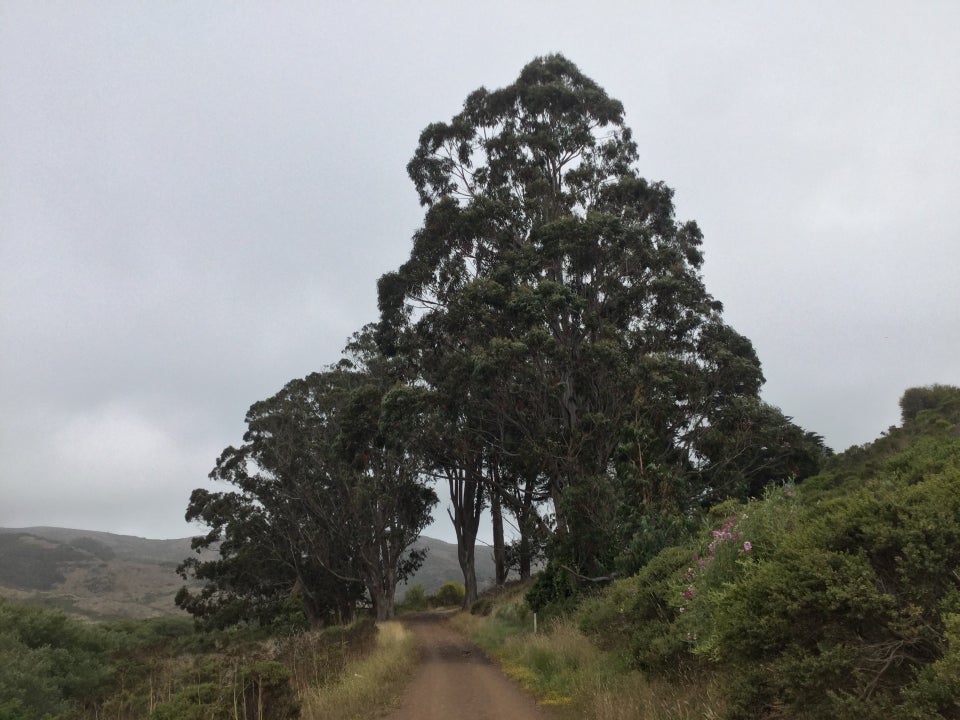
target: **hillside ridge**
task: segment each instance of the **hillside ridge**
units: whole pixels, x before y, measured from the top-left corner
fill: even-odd
[[[0,529],[0,597],[58,608],[72,614],[95,620],[126,618],[136,619],[181,614],[173,599],[185,582],[176,572],[177,565],[192,555],[191,538],[155,539],[91,530],[42,526]],[[398,599],[402,599],[407,587],[420,583],[428,593],[434,593],[445,582],[462,578],[458,562],[456,545],[425,536],[417,541],[416,548],[429,548],[424,565],[406,584],[398,587]],[[480,546],[477,552],[477,573],[481,586],[492,583],[493,573],[492,552]]]

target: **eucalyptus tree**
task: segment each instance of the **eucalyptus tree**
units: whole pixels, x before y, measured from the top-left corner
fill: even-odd
[[[407,451],[401,428],[384,426],[380,417],[383,398],[394,382],[387,365],[372,349],[368,334],[359,333],[351,344],[349,356],[336,366],[288,383],[279,393],[249,408],[243,446],[224,449],[210,477],[234,485],[234,492],[211,494],[199,489],[193,493],[187,517],[207,522],[212,529],[197,547],[220,542],[226,558],[209,565],[188,562],[183,569],[209,582],[205,593],[210,594],[218,583],[227,595],[238,586],[227,573],[255,574],[266,567],[266,579],[280,572],[288,587],[292,578],[303,597],[307,613],[327,602],[341,608],[357,599],[357,588],[366,588],[379,620],[393,616],[396,584],[417,569],[423,553],[410,549],[429,519],[436,496],[424,480],[418,459]]]
[[[550,55],[530,62],[512,85],[493,91],[477,89],[449,122],[429,124],[407,169],[427,210],[407,263],[379,280],[380,339],[387,350],[408,355],[423,380],[475,419],[459,428],[482,453],[535,469],[540,491],[551,499],[556,531],[556,549],[574,573],[597,573],[610,565],[616,553],[623,499],[615,467],[626,429],[641,453],[649,452],[663,461],[662,476],[707,482],[699,440],[720,406],[739,397],[756,397],[763,378],[750,342],[722,323],[722,305],[707,292],[702,280],[702,237],[696,223],[676,221],[670,188],[636,174],[637,147],[624,123],[622,106],[562,55]],[[458,368],[453,386],[443,380],[454,364]],[[490,428],[507,428],[510,444]],[[641,463],[641,476],[653,465]]]
[[[417,440],[424,432],[423,424],[415,418],[397,416],[388,409],[395,395],[404,391],[403,377],[396,363],[383,356],[374,342],[372,326],[368,326],[354,336],[347,348],[348,355],[335,371],[350,379],[350,391],[345,405],[341,407],[338,433],[334,441],[335,453],[345,465],[341,474],[342,496],[348,501],[329,505],[305,500],[329,526],[340,530],[341,545],[353,545],[358,559],[358,573],[370,593],[379,621],[393,617],[397,583],[406,579],[420,567],[427,551],[411,548],[429,522],[437,497],[430,485],[423,456],[417,450]]]
[[[351,621],[364,594],[362,582],[343,582],[341,571],[349,571],[349,558],[344,555],[328,557],[326,566],[314,557],[318,546],[324,551],[330,544],[318,542],[318,537],[304,538],[300,531],[290,527],[284,514],[266,506],[249,490],[213,492],[200,488],[192,492],[186,515],[188,521],[200,521],[209,528],[208,532],[191,540],[195,551],[212,550],[212,554],[188,557],[178,567],[178,573],[192,584],[181,588],[176,597],[176,605],[189,612],[204,627],[221,628],[245,622],[264,625],[282,619],[294,603],[299,603],[307,621],[313,627]],[[334,560],[340,565],[339,571],[328,569]]]
[[[485,420],[479,398],[480,391],[471,380],[469,369],[461,353],[448,345],[443,329],[423,325],[420,339],[433,337],[416,353],[420,384],[396,386],[386,397],[387,415],[396,426],[416,423],[420,431],[410,436],[409,449],[423,461],[425,472],[448,488],[447,513],[454,527],[465,590],[464,607],[469,608],[478,596],[475,556],[475,545],[486,500],[484,475],[490,460],[490,447],[482,438]]]

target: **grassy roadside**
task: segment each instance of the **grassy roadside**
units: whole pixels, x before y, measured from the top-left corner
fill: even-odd
[[[536,695],[542,705],[553,706],[560,716],[596,720],[688,720],[717,718],[721,715],[722,701],[711,682],[694,677],[679,679],[675,684],[646,676],[630,668],[626,658],[601,650],[582,633],[572,618],[560,617],[549,621],[534,635],[532,615],[524,600],[525,586],[508,592],[493,601],[490,615],[482,616],[460,613],[449,620],[451,626],[469,637],[500,663],[504,672]]]
[[[308,689],[302,696],[302,720],[359,720],[374,717],[396,702],[407,682],[411,670],[415,665],[417,652],[413,635],[398,622],[378,623],[377,645],[373,651],[350,663],[338,681],[321,687]]]

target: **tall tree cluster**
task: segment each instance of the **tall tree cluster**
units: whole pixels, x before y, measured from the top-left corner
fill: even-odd
[[[723,497],[748,495],[772,480],[803,476],[816,467],[823,443],[758,398],[763,376],[751,342],[723,322],[721,304],[706,291],[702,279],[702,235],[695,223],[676,220],[670,188],[637,175],[637,147],[623,121],[623,107],[566,58],[556,55],[533,60],[510,86],[494,91],[476,90],[453,119],[426,127],[408,169],[426,212],[407,263],[379,280],[380,325],[378,339],[386,353],[401,359],[431,394],[441,432],[434,446],[422,448],[425,461],[447,480],[470,602],[472,547],[481,506],[487,496],[514,515],[523,534],[548,526],[552,557],[574,578],[608,574],[618,564],[635,567],[701,508]]]
[[[509,562],[526,578],[545,547],[553,589],[634,569],[690,529],[700,511],[722,498],[755,496],[770,482],[801,478],[815,472],[824,450],[820,437],[803,430],[758,397],[764,378],[752,344],[722,320],[722,306],[703,286],[702,234],[695,223],[676,220],[670,187],[643,179],[634,167],[639,155],[621,105],[563,56],[538,57],[507,87],[470,93],[458,115],[426,127],[407,169],[426,212],[406,263],[378,280],[380,321],[357,334],[341,364],[290,383],[276,396],[251,406],[243,446],[226,448],[210,476],[235,487],[227,494],[195,490],[186,515],[212,528],[195,546],[220,545],[217,560],[185,562],[182,573],[206,582],[200,591],[183,590],[180,604],[201,617],[224,618],[275,613],[293,592],[313,620],[348,615],[364,595],[382,618],[392,615],[395,586],[421,559],[408,548],[429,519],[434,484],[446,486],[468,606],[476,599],[475,548],[485,508],[491,511],[498,583],[504,580]],[[505,522],[517,529],[515,544],[505,547]]]

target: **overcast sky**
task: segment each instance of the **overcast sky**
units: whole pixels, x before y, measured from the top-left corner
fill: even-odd
[[[405,169],[423,127],[456,114],[469,91],[506,85],[537,55],[561,51],[623,104],[639,145],[641,174],[674,187],[678,218],[697,220],[704,232],[706,288],[725,305],[725,319],[754,342],[767,379],[763,397],[838,450],[868,441],[899,420],[898,399],[907,386],[960,382],[960,2],[483,2],[47,2],[0,0],[0,526],[56,525],[160,538],[196,534],[182,519],[191,489],[202,485],[222,448],[241,442],[246,409],[292,380],[336,361],[348,335],[376,317],[376,279],[405,260],[423,213]],[[428,534],[449,538],[446,521]]]

